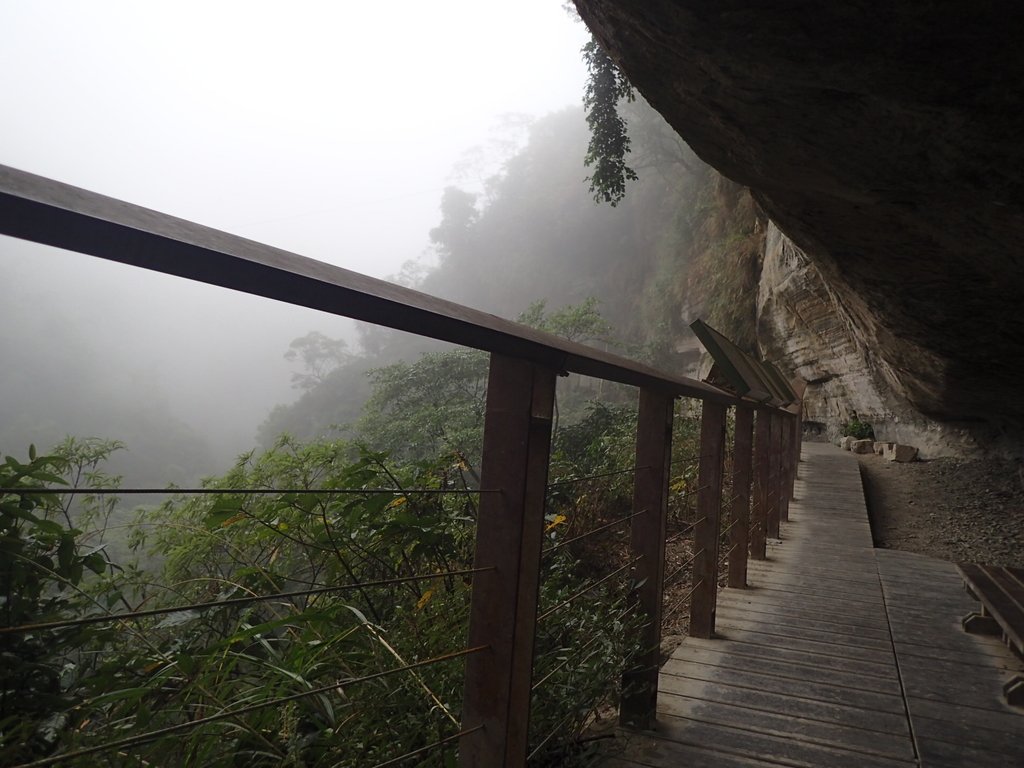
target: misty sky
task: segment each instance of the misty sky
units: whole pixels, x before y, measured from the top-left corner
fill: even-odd
[[[452,181],[472,187],[473,178],[453,176],[453,169],[475,145],[494,163],[490,142],[510,112],[537,116],[581,102],[584,75],[579,53],[587,30],[569,17],[558,0],[520,0],[514,4],[475,0],[356,2],[65,2],[0,0],[0,162],[383,278],[426,251],[428,230],[438,223],[441,190]],[[66,337],[89,350],[121,382],[138,380],[140,395],[163,398],[186,422],[209,427],[226,414],[225,434],[250,436],[272,403],[293,397],[283,353],[291,339],[315,328],[333,336],[347,333],[345,324],[326,316],[41,247],[0,239],[0,265],[9,298],[0,308],[0,322],[25,334],[39,333],[48,355],[59,356]]]

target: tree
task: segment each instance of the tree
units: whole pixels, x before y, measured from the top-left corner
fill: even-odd
[[[371,371],[373,393],[365,405],[360,427],[361,436],[376,449],[388,451],[397,458],[407,460],[427,460],[444,453],[457,453],[475,465],[482,447],[482,432],[488,361],[486,353],[468,349],[457,349],[447,352],[426,354],[414,363],[401,362]]]
[[[587,178],[596,203],[607,202],[614,207],[623,199],[627,182],[639,178],[624,160],[630,149],[630,142],[624,118],[617,112],[620,100],[633,101],[634,95],[633,88],[626,77],[593,37],[582,49],[583,57],[588,69],[589,77],[584,96],[584,107],[591,136],[584,162],[586,167],[593,167],[593,174]]]
[[[535,301],[516,320],[521,323],[553,334],[574,342],[610,341],[612,327],[600,313],[598,298],[591,296],[578,304],[566,306],[550,314],[546,314],[546,300]]]
[[[450,185],[443,192],[441,204],[442,220],[440,225],[432,229],[429,234],[431,240],[437,247],[443,258],[463,252],[470,241],[473,228],[480,214],[476,208],[476,195]]]
[[[293,340],[284,356],[289,361],[300,360],[304,367],[304,372],[292,374],[293,387],[309,390],[319,385],[330,372],[347,362],[350,356],[347,351],[347,343],[342,339],[332,339],[316,331],[312,331],[303,337]]]
[[[471,467],[476,466],[481,452],[489,357],[484,352],[461,348],[443,352],[426,354],[414,363],[401,362],[370,371],[374,391],[366,404],[359,431],[362,439],[376,450],[385,450],[395,459],[421,461],[443,454],[455,454]],[[599,312],[597,299],[590,297],[579,304],[566,306],[548,315],[544,300],[534,302],[518,318],[519,322],[573,341],[607,340],[612,329]],[[569,410],[579,410],[573,402]]]

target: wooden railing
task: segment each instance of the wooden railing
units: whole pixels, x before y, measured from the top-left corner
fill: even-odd
[[[459,749],[459,765],[491,768],[526,764],[540,564],[556,377],[576,373],[637,387],[639,400],[633,508],[630,537],[634,607],[646,618],[635,664],[621,672],[626,684],[619,708],[622,724],[645,729],[654,724],[658,682],[667,513],[674,404],[677,397],[702,401],[690,634],[709,638],[714,632],[723,527],[728,529],[728,586],[745,587],[747,558],[764,559],[767,537],[778,537],[780,520],[786,520],[800,448],[799,407],[784,409],[740,397],[708,384],[669,374],[478,311],[350,271],[0,165],[0,233],[483,350],[490,353],[480,497],[468,647],[486,649],[467,656]],[[723,504],[728,409],[735,409],[732,455],[732,497]]]

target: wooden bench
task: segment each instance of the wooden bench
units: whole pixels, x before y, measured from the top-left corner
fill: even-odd
[[[1024,568],[999,567],[965,563],[960,563],[957,567],[963,577],[967,591],[981,603],[981,611],[968,614],[962,620],[963,629],[969,633],[1001,635],[1004,643],[1024,659]],[[1016,706],[1024,706],[1024,676],[1016,676],[1003,687],[1007,702]]]

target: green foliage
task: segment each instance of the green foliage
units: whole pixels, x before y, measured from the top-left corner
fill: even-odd
[[[487,354],[473,350],[457,349],[448,352],[427,354],[414,363],[402,362],[371,371],[372,391],[359,426],[359,432],[363,440],[402,459],[424,461],[441,454],[459,453],[477,466],[482,445],[482,432],[488,362]]]
[[[147,729],[180,722],[180,708],[216,712],[270,701],[347,678],[365,677],[458,648],[470,590],[462,579],[448,576],[383,586],[379,581],[469,567],[473,509],[471,498],[374,493],[363,489],[412,486],[444,488],[462,482],[461,470],[448,463],[398,469],[383,456],[340,442],[297,443],[283,438],[273,451],[243,457],[229,473],[210,482],[211,487],[239,493],[174,499],[147,517],[157,525],[144,544],[158,551],[166,563],[162,589],[148,597],[149,604],[175,604],[300,589],[307,585],[358,584],[359,589],[183,614],[147,626],[147,644],[126,677],[145,673],[142,694],[129,700],[120,715]],[[231,723],[197,731],[143,753],[169,750],[201,765],[279,765],[335,765],[357,753],[370,764],[415,748],[451,731],[461,689],[461,665],[448,661],[417,672],[346,687],[342,698],[333,693],[298,700],[284,708],[268,707]],[[177,706],[169,710],[148,709],[144,721],[131,713],[173,680]],[[328,489],[334,493],[252,494],[251,488]]]
[[[0,497],[6,625],[118,610],[182,607],[175,611],[96,629],[75,628],[3,636],[4,676],[3,760],[16,763],[212,717],[212,722],[126,748],[117,758],[158,766],[320,766],[383,761],[446,736],[458,729],[463,663],[459,658],[399,673],[394,670],[465,646],[471,579],[446,574],[472,567],[476,511],[473,495],[421,494],[400,489],[465,489],[473,479],[459,458],[399,464],[383,454],[340,441],[301,443],[285,438],[265,453],[244,455],[227,474],[206,482],[218,494],[173,497],[143,515],[134,545],[157,556],[159,574],[112,568],[100,554],[78,548],[82,533],[50,518],[75,513],[58,494],[11,493]],[[545,556],[539,598],[542,611],[556,610],[538,631],[532,735],[537,765],[572,764],[567,745],[584,730],[596,708],[616,697],[623,663],[636,645],[637,622],[626,608],[629,579],[612,580],[567,603],[591,577],[584,564],[566,547]],[[622,457],[615,436],[626,433],[636,416],[625,410],[595,406],[589,423],[561,434],[558,460],[561,473],[609,466]],[[8,458],[0,469],[4,486],[59,484],[91,467],[95,478],[104,477],[87,442],[69,442],[64,455],[32,456],[27,465]],[[321,585],[350,585],[354,588],[199,609],[186,606],[253,595],[300,591]],[[567,536],[567,528],[553,521],[545,535],[551,544]],[[437,753],[438,765],[449,765],[454,748]],[[570,507],[554,498],[552,510]],[[253,489],[283,489],[276,493],[254,493]],[[88,758],[69,765],[92,765]]]
[[[53,583],[20,593],[28,603],[6,621],[17,624],[63,616],[164,607],[180,609],[86,632],[81,628],[21,636],[15,655],[44,670],[45,694],[27,698],[14,718],[21,730],[4,730],[5,746],[18,745],[18,759],[81,748],[214,716],[216,721],[126,749],[128,757],[154,765],[334,766],[352,759],[374,763],[421,747],[458,729],[464,665],[458,658],[405,673],[392,670],[464,647],[472,580],[450,573],[472,567],[476,516],[475,495],[422,494],[402,489],[466,490],[478,482],[464,452],[483,401],[486,357],[461,350],[426,357],[414,366],[397,366],[377,378],[383,439],[401,440],[435,424],[440,438],[399,459],[348,441],[281,439],[268,451],[243,455],[228,473],[205,482],[217,494],[171,495],[160,507],[141,511],[132,546],[151,563],[148,573],[127,564],[113,568],[101,554],[74,548],[93,533],[67,527],[76,519],[103,528],[109,517],[109,502],[99,496],[74,509],[62,497],[47,495],[48,513],[66,515],[67,526],[33,523],[44,530],[29,539],[52,559]],[[536,765],[570,765],[584,754],[572,746],[598,709],[617,698],[621,669],[636,646],[638,621],[628,609],[629,576],[592,586],[623,554],[621,536],[592,546],[573,542],[544,556],[539,597],[542,612],[555,611],[538,632],[531,735]],[[572,478],[620,470],[632,463],[635,408],[593,403],[582,420],[556,430],[551,478],[571,481],[550,494],[546,541],[551,544],[623,514],[629,503],[630,474],[580,485]],[[37,482],[116,485],[101,469],[114,444],[68,440],[59,454],[27,467],[9,460],[7,466]],[[549,314],[542,303],[533,305],[523,318],[574,338],[595,338],[608,332],[593,300]],[[252,595],[294,592],[323,585],[352,585],[349,589],[207,608],[187,607]],[[11,678],[6,692],[24,689],[29,683]],[[436,757],[447,766],[455,747]],[[88,581],[84,576],[89,567],[103,574]],[[20,510],[22,496],[3,499]]]
[[[359,424],[358,436],[361,441],[402,461],[425,461],[440,455],[456,455],[473,467],[479,467],[489,357],[485,353],[467,349],[455,349],[450,351],[426,354],[414,363],[401,362],[371,371],[372,391]],[[548,313],[545,300],[534,301],[517,321],[573,341],[590,342],[609,339],[611,328],[600,312],[598,299],[589,297],[582,302]]]
[[[701,308],[700,315],[746,351],[757,352],[756,327],[758,286],[760,275],[764,230],[759,223],[756,205],[746,190],[718,176],[712,176],[700,191],[700,222],[693,245],[694,259],[686,281],[690,300]]]
[[[542,299],[534,302],[517,318],[518,322],[561,337],[573,342],[590,343],[597,341],[609,341],[613,328],[602,315],[599,308],[599,300],[592,296],[577,304],[567,306],[550,314],[546,313],[547,301]]]
[[[82,531],[75,527],[71,500],[58,493],[25,491],[0,491],[0,611],[3,626],[8,627],[75,616],[92,610],[94,601],[84,588],[88,573],[103,574],[109,566],[102,549],[81,546]],[[48,753],[55,747],[58,730],[77,717],[75,707],[82,701],[78,683],[80,662],[74,660],[77,653],[106,633],[102,629],[76,628],[0,635],[0,763],[20,763]],[[50,455],[39,456],[31,445],[27,464],[7,455],[0,466],[0,488],[31,488],[91,485],[113,482],[96,469],[117,446],[109,442],[67,440]],[[103,511],[105,505],[96,503],[96,497],[85,497],[83,521]]]
[[[850,436],[859,439],[875,439],[875,435],[873,430],[873,426],[869,423],[861,421],[856,418],[854,418],[841,426],[841,434],[844,436]]]
[[[635,171],[627,165],[625,159],[631,147],[625,121],[618,110],[620,100],[633,101],[633,87],[596,40],[592,38],[582,50],[589,77],[584,96],[584,109],[591,136],[584,162],[585,166],[594,168],[592,174],[588,179],[595,202],[606,202],[615,207],[625,196],[626,182],[638,179]]]

